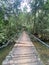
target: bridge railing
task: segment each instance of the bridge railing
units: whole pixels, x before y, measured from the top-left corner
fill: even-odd
[[[48,46],[47,42],[44,42],[40,40],[40,39],[33,35],[29,33],[28,33],[31,39],[31,40],[35,46],[35,47],[38,52],[41,59],[44,63],[45,65],[49,65],[49,44]]]
[[[14,41],[14,43],[16,39],[17,40],[21,33],[20,32],[18,36],[17,33],[9,40],[7,40],[9,41],[5,44],[3,41],[4,45],[0,46],[0,50],[1,49],[9,45],[10,44],[12,44],[10,43]]]
[[[49,45],[38,38],[32,34],[31,33],[27,33],[29,34],[32,41],[37,41],[49,48]]]

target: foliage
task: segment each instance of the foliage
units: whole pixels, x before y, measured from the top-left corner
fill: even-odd
[[[41,35],[40,38],[41,36],[44,40],[46,37],[44,36],[46,36],[48,32],[44,29],[46,29],[49,28],[48,23],[49,25],[49,11],[48,13],[49,9],[49,0],[44,1],[46,0],[35,0],[31,2],[31,9],[32,15],[34,18],[34,25],[33,34]]]
[[[25,12],[22,12],[20,8],[21,2],[21,0],[15,0],[12,2],[7,1],[9,0],[0,0],[0,42],[1,46],[3,43],[4,41],[4,43],[8,41],[10,39],[16,34],[18,35],[19,32],[23,31],[23,30],[25,26],[25,30],[32,33],[33,34],[37,34],[39,37],[39,34],[41,38],[45,39],[46,38],[47,40],[47,35],[49,40],[49,35],[48,37],[49,33],[48,35],[49,31],[47,31],[49,28],[49,0],[44,1],[46,0],[33,0],[29,2],[31,10],[30,12],[27,12],[27,10],[25,6],[24,9]]]

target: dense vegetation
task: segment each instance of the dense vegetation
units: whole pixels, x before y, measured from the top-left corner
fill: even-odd
[[[31,10],[29,11],[31,12],[27,12],[27,8],[26,5],[23,9],[23,12],[20,7],[21,6],[21,2],[24,0],[15,0],[12,2],[11,3],[7,0],[0,0],[0,46],[6,43],[7,43],[8,40],[12,38],[16,33],[17,36],[19,32],[23,31],[23,28],[25,28],[25,30],[35,35],[36,35],[43,40],[49,40],[49,0],[30,0],[32,1],[29,0],[28,4],[29,4]]]

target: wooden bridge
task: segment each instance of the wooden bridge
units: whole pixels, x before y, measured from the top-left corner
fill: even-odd
[[[16,43],[13,48],[12,51],[10,51],[9,55],[6,57],[2,64],[3,65],[44,65],[39,56],[38,51],[37,53],[36,49],[30,39],[26,32],[25,31],[23,32],[22,33],[19,38],[16,42]]]

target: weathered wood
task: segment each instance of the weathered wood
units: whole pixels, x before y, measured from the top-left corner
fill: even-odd
[[[44,65],[42,61],[41,61],[37,52],[34,46],[29,37],[26,33],[27,32],[23,32],[19,38],[16,44],[15,44],[13,49],[12,50],[3,62],[2,65]]]

